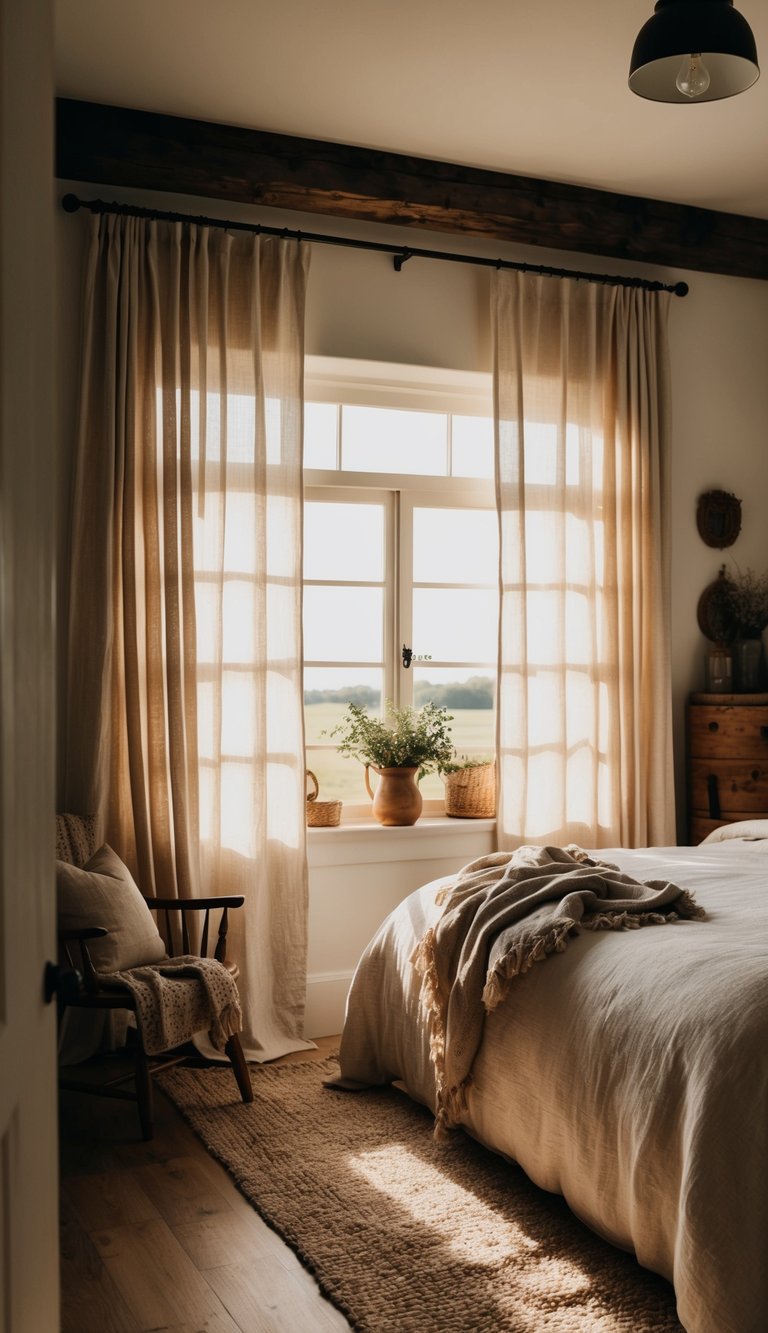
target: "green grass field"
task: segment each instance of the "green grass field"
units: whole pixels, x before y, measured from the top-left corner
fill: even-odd
[[[344,718],[345,708],[344,704],[324,703],[305,706],[307,755],[307,767],[315,773],[320,785],[320,799],[339,799],[351,803],[361,803],[369,800],[364,781],[364,768],[359,762],[345,758],[332,749],[313,749],[312,746],[334,746],[334,740],[327,734]],[[459,754],[477,752],[490,757],[494,752],[495,713],[491,709],[453,710],[453,720],[450,725],[455,748]],[[444,783],[439,775],[431,774],[419,783],[423,797],[442,799],[444,795]],[[371,775],[372,787],[377,779]]]

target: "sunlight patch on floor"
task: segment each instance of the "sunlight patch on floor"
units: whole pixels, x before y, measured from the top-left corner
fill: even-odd
[[[518,1270],[516,1281],[540,1294],[544,1287],[554,1296],[572,1296],[589,1289],[589,1279],[576,1266],[561,1258],[553,1260],[538,1254],[539,1246],[519,1225],[499,1217],[498,1213],[448,1176],[401,1145],[393,1144],[385,1148],[359,1154],[349,1159],[348,1165],[372,1187],[385,1194],[416,1221],[439,1232],[444,1243],[461,1259],[473,1265],[494,1268],[513,1262]]]

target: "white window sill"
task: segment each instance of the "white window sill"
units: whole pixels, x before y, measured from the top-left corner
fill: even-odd
[[[370,817],[348,818],[339,826],[323,828],[307,828],[307,847],[310,866],[368,862],[376,860],[393,861],[430,859],[462,855],[461,844],[468,844],[467,860],[484,851],[490,842],[495,847],[496,819],[477,819],[425,814],[412,826],[382,826]],[[482,844],[477,852],[471,844]]]
[[[494,828],[496,824],[495,818],[474,818],[426,814],[421,816],[415,824],[403,826],[383,826],[369,815],[357,817],[347,817],[339,825],[327,827],[307,827],[307,841],[322,841],[329,837],[337,838],[368,833],[380,833],[390,837],[401,837],[410,838],[438,828],[444,833],[461,832],[473,828],[485,830]]]

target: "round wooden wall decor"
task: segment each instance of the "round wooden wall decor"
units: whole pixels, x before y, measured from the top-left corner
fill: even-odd
[[[697,506],[697,527],[702,540],[709,546],[722,549],[731,545],[738,537],[741,527],[741,501],[734,495],[718,489],[700,495]]]
[[[723,565],[717,579],[708,585],[701,594],[697,606],[697,621],[702,634],[711,642],[730,643],[735,638],[738,630],[738,618],[733,608],[732,597],[732,586],[726,576]]]

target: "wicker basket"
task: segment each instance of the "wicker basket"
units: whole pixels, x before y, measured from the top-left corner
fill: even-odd
[[[340,821],[342,802],[338,800],[318,801],[319,785],[315,774],[310,770],[306,770],[306,777],[314,789],[308,792],[306,802],[306,822],[309,827],[334,827],[339,825]]]
[[[468,767],[444,774],[445,790],[445,811],[448,816],[468,818],[485,818],[496,817],[496,803],[495,763],[490,763]]]

